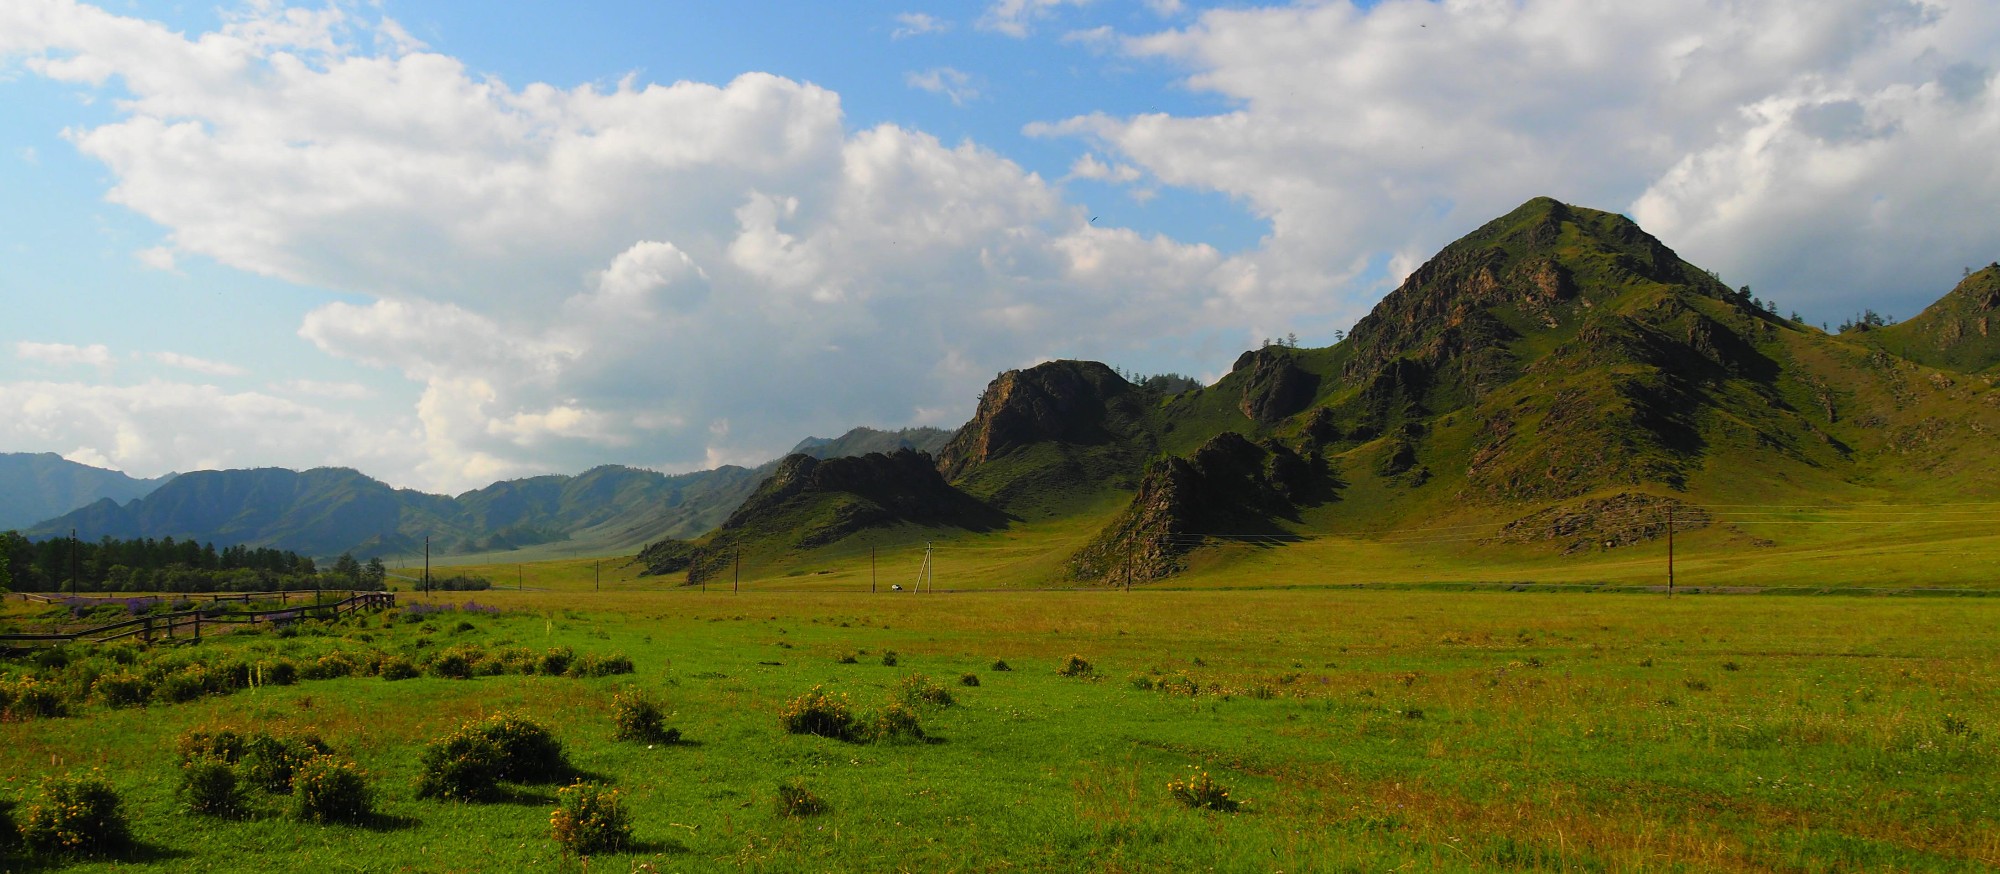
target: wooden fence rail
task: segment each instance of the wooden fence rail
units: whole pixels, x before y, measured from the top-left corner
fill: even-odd
[[[362,590],[329,588],[316,590],[312,589],[231,593],[136,593],[126,596],[116,596],[97,594],[57,594],[26,592],[9,593],[25,601],[52,604],[64,603],[73,598],[106,602],[131,600],[137,598],[149,598],[157,601],[226,602],[247,602],[261,600],[276,600],[287,604],[294,596],[306,601],[322,595],[343,594],[364,594]]]
[[[68,633],[24,634],[0,634],[0,650],[65,644],[76,642],[103,643],[134,637],[150,642],[156,639],[176,639],[182,637],[199,640],[204,624],[211,626],[285,622],[305,618],[332,618],[358,610],[394,608],[397,596],[384,592],[357,593],[337,602],[271,610],[218,614],[209,614],[199,609],[135,618]]]

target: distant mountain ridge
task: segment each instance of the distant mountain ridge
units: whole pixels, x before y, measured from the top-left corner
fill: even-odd
[[[176,476],[171,473],[152,479],[133,478],[119,471],[99,468],[67,460],[53,453],[0,453],[0,530],[20,529],[105,499],[122,503],[144,496]]]
[[[360,557],[421,555],[427,535],[434,555],[499,552],[538,546],[601,553],[631,550],[656,539],[693,537],[719,526],[779,465],[775,460],[755,468],[732,466],[675,475],[615,465],[601,466],[575,476],[549,475],[500,482],[453,497],[395,488],[346,467],[301,471],[273,468],[191,472],[133,499],[105,498],[22,529],[29,537],[65,536],[73,527],[84,537],[170,537],[283,549],[323,558],[350,551]],[[831,459],[876,447],[934,446],[950,434],[930,427],[892,431],[858,428],[834,439],[808,439],[809,449]]]

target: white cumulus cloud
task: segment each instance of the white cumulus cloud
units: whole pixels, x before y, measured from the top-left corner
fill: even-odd
[[[246,375],[247,371],[240,366],[173,352],[155,352],[150,356],[156,361],[174,367],[212,376],[230,377]]]
[[[1186,87],[1226,100],[1231,108],[1208,115],[1087,115],[1030,127],[1030,133],[1081,138],[1171,186],[1224,193],[1269,222],[1270,234],[1251,257],[1265,302],[1303,312],[1325,289],[1344,289],[1357,310],[1444,243],[1536,194],[1630,213],[1683,254],[1788,305],[1824,309],[1871,303],[1910,311],[1942,292],[1964,264],[1984,264],[2000,246],[2000,227],[1983,218],[2000,194],[1991,156],[2000,153],[2000,100],[1992,80],[2000,49],[2000,7],[1967,0],[1785,0],[1664,4],[1531,0],[1517,2],[1388,0],[1374,5],[1339,3],[1206,11],[1188,27],[1123,39],[1128,54],[1184,66]]]
[[[83,346],[69,344],[20,341],[15,344],[16,355],[19,359],[53,365],[85,365],[108,369],[114,362],[108,347],[102,344]]]

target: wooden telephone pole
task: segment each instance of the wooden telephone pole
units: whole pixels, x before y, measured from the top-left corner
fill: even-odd
[[[1675,587],[1674,564],[1674,530],[1673,505],[1669,503],[1666,510],[1667,522],[1667,570],[1669,582],[1668,596],[1671,600]]]

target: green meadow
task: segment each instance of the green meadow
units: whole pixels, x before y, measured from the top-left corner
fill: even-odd
[[[29,659],[5,662],[6,678],[76,676],[93,663],[314,664],[336,650],[359,662],[403,660],[420,675],[394,682],[366,672],[114,709],[85,691],[65,717],[0,722],[0,793],[19,822],[43,776],[100,771],[121,795],[136,845],[107,858],[8,857],[8,870],[707,871],[1221,870],[1978,871],[2000,863],[2000,599],[1931,597],[1660,595],[1625,592],[1314,588],[952,592],[868,594],[849,567],[838,582],[804,564],[705,592],[607,570],[599,593],[592,560],[519,568],[525,590],[401,595],[403,605],[492,605],[502,612],[384,613],[117,653],[77,647],[65,674]],[[516,712],[553,730],[577,775],[621,789],[635,844],[585,859],[564,855],[549,836],[558,783],[508,785],[499,800],[477,803],[420,799],[415,789],[424,748],[460,725],[499,712]],[[252,791],[247,815],[227,819],[186,813],[176,741],[189,731],[314,735],[362,770],[374,795],[374,815],[356,824],[307,824],[285,816],[285,797]],[[947,690],[952,703],[917,702],[923,740],[860,742],[785,733],[779,714],[817,686],[865,714],[883,712],[912,674]],[[431,676],[439,656],[558,650],[631,659],[632,674]],[[680,743],[614,740],[613,697],[636,690],[656,699]],[[1200,770],[1242,804],[1234,813],[1188,807],[1167,789]],[[1297,550],[1264,550],[1235,567],[1270,561],[1272,580],[1308,587]],[[822,813],[786,816],[775,803],[782,785],[803,788],[823,802]],[[971,549],[941,563],[940,587],[974,567]],[[17,625],[40,607],[9,602]],[[1074,656],[1091,670],[1062,675]]]

